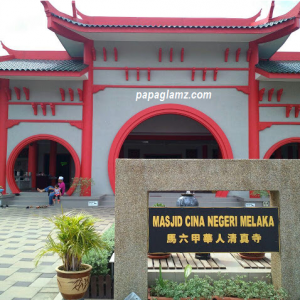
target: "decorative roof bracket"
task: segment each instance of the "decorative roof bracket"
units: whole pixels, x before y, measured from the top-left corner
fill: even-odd
[[[283,91],[283,89],[281,89],[277,91],[277,102],[280,102]]]
[[[63,88],[59,88],[61,96],[61,100],[64,101],[65,101],[65,90]]]
[[[37,103],[31,103],[33,109],[34,115],[37,115]]]
[[[241,48],[238,48],[236,52],[236,62],[239,62],[240,52],[241,52]]]
[[[181,51],[181,62],[184,62],[184,48],[182,48]]]
[[[214,71],[214,81],[216,81],[217,80],[218,68],[215,68]]]
[[[77,88],[78,93],[79,97],[79,101],[83,102],[83,90],[79,88]]]
[[[225,53],[225,62],[228,62],[229,50],[229,48],[226,48]]]
[[[293,106],[292,105],[288,105],[287,107],[286,105],[286,118],[289,118],[291,110],[292,110]]]
[[[20,100],[20,89],[16,87],[14,87],[15,95],[16,93],[17,100]]]
[[[268,100],[269,102],[273,99],[272,98],[274,92],[274,88],[273,88],[269,90],[268,93]]]
[[[173,60],[173,48],[170,48],[170,62],[174,61]]]
[[[29,100],[30,98],[30,92],[28,88],[24,87],[23,86],[23,90],[25,94],[26,98],[26,100]]]
[[[263,96],[265,91],[265,88],[261,88],[263,89],[259,90],[259,101],[262,101],[263,100]]]
[[[68,88],[69,93],[70,97],[70,100],[73,101],[74,101],[74,92],[72,88]]]
[[[43,113],[44,116],[46,116],[46,105],[44,103],[40,103]]]

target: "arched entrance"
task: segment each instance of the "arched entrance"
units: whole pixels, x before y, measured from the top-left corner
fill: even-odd
[[[145,121],[156,116],[165,115],[179,115],[187,117],[196,121],[204,126],[212,135],[217,142],[223,159],[233,159],[233,153],[230,144],[225,134],[215,121],[203,113],[193,108],[184,105],[172,104],[163,104],[148,108],[138,113],[128,120],[122,127],[117,134],[112,144],[109,155],[108,162],[108,171],[110,183],[114,192],[115,190],[115,161],[119,156],[123,143],[133,129],[134,129],[140,124]],[[216,197],[226,197],[229,191],[221,191],[217,193]]]
[[[264,159],[268,159],[272,158],[277,159],[299,159],[300,157],[300,138],[298,137],[291,137],[293,138],[288,138],[280,141],[275,144],[265,153],[264,158]]]
[[[15,164],[18,157],[22,150],[28,145],[35,142],[43,140],[53,141],[58,143],[68,150],[71,155],[74,162],[75,168],[75,173],[74,177],[80,177],[80,161],[78,156],[76,152],[71,145],[64,140],[58,137],[52,135],[43,134],[39,135],[35,135],[25,139],[16,146],[11,153],[8,159],[6,171],[8,184],[13,194],[17,194],[21,192],[17,185],[15,180],[14,171]],[[70,195],[74,192],[74,188],[70,188],[67,192],[68,195]]]

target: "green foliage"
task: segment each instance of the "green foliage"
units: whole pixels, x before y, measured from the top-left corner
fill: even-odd
[[[113,224],[108,230],[103,233],[101,237],[103,241],[106,244],[107,248],[103,249],[98,252],[93,249],[86,255],[82,258],[83,263],[91,265],[93,268],[91,274],[94,275],[105,275],[109,274],[110,270],[108,264],[109,264],[109,260],[111,256],[114,251],[114,247],[115,227]]]
[[[81,269],[82,257],[93,249],[98,252],[106,247],[105,243],[102,240],[100,234],[95,230],[94,224],[100,220],[89,215],[84,212],[79,213],[73,212],[63,214],[63,210],[61,215],[50,217],[52,218],[45,218],[54,225],[54,228],[47,237],[46,243],[43,249],[37,254],[35,265],[37,266],[38,263],[43,256],[49,253],[56,253],[62,259],[65,272],[66,271],[78,271]]]
[[[214,280],[208,276],[200,279],[196,274],[194,277],[182,283],[178,283],[170,280],[163,280],[162,275],[158,280],[157,278],[155,285],[151,289],[151,296],[156,297],[168,297],[177,300],[181,298],[199,299],[200,298],[211,299],[213,296],[217,296],[221,298],[226,297],[235,297],[245,299],[255,298],[257,299],[284,300],[288,298],[287,292],[282,289],[276,290],[272,284],[269,284],[263,281],[245,281],[242,279],[246,276],[238,276],[231,278],[220,277],[218,280]]]
[[[157,203],[152,206],[154,207],[165,207],[165,204],[159,203]]]
[[[82,196],[86,195],[86,194],[91,187],[93,184],[94,186],[94,182],[92,178],[74,177],[72,180],[71,190],[72,189],[74,189],[74,193],[76,193]]]

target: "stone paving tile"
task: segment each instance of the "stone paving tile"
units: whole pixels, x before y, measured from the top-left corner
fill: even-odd
[[[8,268],[12,266],[12,264],[8,264],[0,263],[0,268]]]
[[[5,291],[12,286],[12,283],[2,281],[0,284],[0,292],[4,292]]]
[[[39,266],[32,271],[31,273],[46,273],[44,274],[49,273],[47,274],[52,273],[53,273],[53,272],[57,266],[61,265],[61,264],[60,260],[59,262],[53,265],[49,266]]]
[[[1,258],[0,256],[0,268],[5,268],[2,266],[1,265],[5,264],[9,264],[12,265],[21,259],[15,256],[10,258],[5,258],[3,255]]]
[[[25,287],[17,287],[13,286],[9,288],[4,292],[4,293],[0,295],[0,299],[7,300],[11,300],[15,298],[19,298],[32,299],[37,293],[40,289],[41,288]]]
[[[33,300],[52,300],[56,298],[58,292],[51,293],[51,291],[47,292],[40,292],[35,295],[32,299]]]
[[[26,279],[27,282],[32,282],[37,279],[40,275],[42,273],[26,273],[26,276],[24,276],[24,272],[18,272],[20,271],[16,272],[4,280],[4,282],[10,282],[14,283],[18,281],[24,281]]]
[[[41,262],[40,265],[42,266],[44,266],[47,265],[45,266],[49,265],[47,266],[54,264],[51,262]]]
[[[51,278],[51,279],[55,277],[56,275],[56,273],[44,273],[46,274],[42,274],[39,278]]]
[[[15,286],[19,286],[28,287],[31,283],[30,282],[18,281],[14,284],[12,285]]]
[[[34,268],[34,262],[32,261],[18,261],[14,263],[13,266],[13,267],[20,268]]]
[[[51,280],[53,278],[40,278],[36,279],[32,284],[31,282],[30,287],[41,287],[41,288],[45,286],[47,286],[47,285]]]
[[[19,268],[15,268],[11,267],[12,268],[1,268],[0,271],[0,276],[9,276],[16,272],[18,269]]]
[[[19,271],[18,272],[24,273],[28,273],[32,271],[33,270],[35,269],[33,268],[21,268],[17,270]]]

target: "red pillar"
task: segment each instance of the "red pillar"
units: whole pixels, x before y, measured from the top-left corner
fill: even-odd
[[[32,142],[34,143],[29,144],[28,158],[28,172],[31,172],[31,186],[32,188],[36,188],[36,179],[37,165],[38,157],[37,153],[38,146],[37,142]]]
[[[248,115],[249,121],[248,119],[249,141],[249,159],[260,159],[259,146],[259,105],[258,107],[259,101],[259,82],[255,78],[255,66],[258,62],[259,57],[258,50],[258,45],[253,43],[248,44],[252,50],[250,59],[249,64],[249,72],[248,83],[249,87],[248,108]]]
[[[6,167],[7,147],[7,132],[6,123],[8,119],[8,99],[5,90],[9,88],[9,80],[5,79],[0,79],[0,145],[1,143],[0,150],[0,184],[4,189],[4,194],[6,191]]]
[[[81,177],[91,179],[92,173],[92,148],[93,126],[93,65],[92,52],[93,42],[85,43],[84,52],[84,60],[85,64],[89,64],[88,79],[83,82],[83,101],[84,101],[82,117],[83,121],[82,138],[81,163]],[[91,187],[85,190],[84,196],[91,196]]]
[[[53,141],[50,141],[50,149],[49,166],[49,172],[51,176],[55,177],[56,175],[56,167],[57,149],[57,143]],[[51,181],[51,185],[54,186],[56,182],[56,181],[57,180],[53,179]]]

